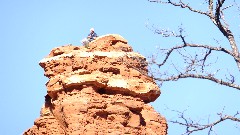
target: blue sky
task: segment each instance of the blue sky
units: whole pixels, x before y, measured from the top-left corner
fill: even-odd
[[[207,44],[218,45],[214,42],[213,37],[220,41],[222,46],[229,48],[227,42],[208,19],[202,16],[167,6],[161,6],[160,4],[150,3],[146,0],[124,0],[118,1],[106,0],[102,1],[72,0],[40,0],[0,0],[0,31],[1,51],[0,55],[1,61],[0,71],[1,75],[0,116],[1,120],[0,125],[0,134],[9,135],[19,135],[32,126],[35,119],[39,117],[40,108],[42,107],[46,93],[46,89],[45,84],[47,80],[42,69],[38,64],[41,59],[48,55],[52,48],[68,44],[80,45],[80,40],[86,37],[91,27],[94,27],[98,35],[102,35],[112,33],[116,33],[121,35],[126,39],[136,52],[139,52],[147,57],[156,51],[156,46],[167,48],[182,42],[173,38],[165,39],[153,33],[148,27],[154,26],[160,28],[167,28],[177,30],[178,26],[182,24],[187,29],[187,41]],[[175,82],[169,82],[164,84],[161,89],[163,94],[152,104],[154,108],[169,120],[173,120],[178,116],[165,108],[168,107],[172,109],[183,110],[188,109],[187,114],[197,120],[204,119],[216,120],[216,113],[221,111],[225,105],[225,113],[234,114],[239,109],[240,95],[238,90],[233,89],[215,84],[209,81],[193,79],[186,79]],[[219,135],[236,134],[240,134],[240,128],[235,128],[236,123],[226,122],[219,125],[214,128]],[[235,63],[229,57],[219,58],[222,62],[217,66],[222,67],[226,67],[239,77]],[[239,30],[239,17],[236,10],[231,10],[230,14],[229,20],[234,27],[232,27],[236,35]],[[169,135],[178,135],[184,132],[184,128],[169,124]],[[195,8],[207,9],[201,3],[194,3]],[[196,134],[197,135],[207,134],[203,131]]]

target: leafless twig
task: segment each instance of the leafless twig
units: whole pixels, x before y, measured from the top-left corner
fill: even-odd
[[[214,126],[218,125],[218,124],[227,120],[230,120],[236,122],[240,122],[239,112],[237,112],[233,115],[228,115],[224,114],[225,107],[223,110],[219,113],[217,113],[217,114],[219,118],[216,120],[212,122],[208,122],[207,124],[203,124],[202,125],[201,120],[195,121],[197,120],[192,120],[192,119],[187,117],[185,114],[185,113],[187,110],[182,111],[172,110],[170,111],[177,113],[178,117],[179,120],[170,120],[170,122],[176,124],[186,127],[186,129],[183,135],[189,135],[195,132],[203,130],[208,129],[208,135],[212,135],[211,134],[214,130],[213,131]]]

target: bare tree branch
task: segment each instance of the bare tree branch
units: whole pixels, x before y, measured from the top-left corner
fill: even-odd
[[[238,66],[239,71],[240,70],[240,66],[239,53],[238,47],[237,47],[235,39],[233,34],[231,30],[229,29],[228,24],[225,20],[224,17],[223,10],[228,9],[226,8],[221,9],[225,1],[226,0],[218,0],[217,4],[216,5],[215,13],[215,17],[211,17],[212,22],[215,24],[222,33],[228,40],[232,49],[232,52],[234,56],[234,58]],[[222,19],[225,24],[224,26],[221,22]]]
[[[179,8],[186,9],[191,12],[197,13],[209,18],[210,22],[214,24],[222,35],[228,40],[228,45],[232,49],[228,49],[225,47],[221,47],[227,45],[221,45],[222,42],[217,42],[218,47],[213,45],[207,44],[200,44],[192,42],[188,42],[186,36],[183,34],[185,30],[181,27],[179,27],[178,32],[171,31],[167,29],[153,29],[154,33],[162,35],[164,37],[174,37],[178,38],[182,42],[177,44],[172,47],[165,49],[160,49],[161,53],[161,57],[154,56],[150,59],[149,63],[156,67],[152,73],[153,79],[157,81],[162,85],[163,82],[170,81],[176,81],[180,79],[187,78],[194,78],[208,80],[218,84],[230,87],[235,89],[240,90],[240,85],[237,84],[237,74],[230,73],[228,69],[224,71],[217,66],[213,71],[207,69],[215,67],[212,66],[219,61],[214,61],[213,56],[217,56],[217,53],[220,53],[221,55],[228,56],[232,58],[236,64],[236,69],[240,70],[240,57],[238,48],[234,33],[230,28],[231,28],[225,16],[226,11],[231,9],[236,6],[239,12],[240,11],[240,7],[235,0],[231,3],[227,5],[225,0],[205,0],[204,4],[208,5],[206,11],[200,10],[192,6],[188,3],[184,1],[180,0],[148,0],[149,2],[153,2],[163,4],[167,4]],[[185,127],[186,129],[184,133],[188,135],[198,131],[204,130],[208,130],[208,134],[215,134],[214,127],[220,123],[228,120],[240,123],[240,116],[239,112],[233,115],[227,115],[223,113],[223,111],[217,114],[219,118],[215,121],[204,124],[200,123],[200,121],[195,121],[185,116],[185,111],[182,112],[174,110],[174,112],[177,112],[178,116],[181,121],[177,120],[170,121],[173,123],[181,125]],[[177,60],[174,61],[173,56],[177,56]],[[172,69],[173,70],[169,70],[169,64]],[[228,67],[232,69],[232,67]]]
[[[212,81],[219,84],[234,88],[240,90],[240,86],[236,84],[230,83],[232,82],[227,82],[220,79],[215,78],[213,74],[205,75],[196,74],[192,74],[182,73],[184,74],[180,74],[173,76],[171,76],[167,78],[156,78],[154,77],[155,80],[163,82],[166,81],[176,81],[182,78],[193,78],[204,79]]]
[[[190,44],[186,43],[185,44],[178,46],[173,47],[169,49],[168,50],[166,53],[165,60],[164,58],[163,62],[158,64],[156,62],[155,65],[156,63],[159,67],[163,66],[166,62],[173,51],[179,49],[187,47],[202,48],[208,49],[212,51],[218,51],[223,52],[232,56],[233,57],[235,57],[235,55],[229,50],[225,48],[221,47],[213,47],[209,45],[194,44]]]
[[[234,55],[234,59],[237,65],[239,70],[240,70],[240,62],[239,51],[236,43],[235,38],[232,32],[229,28],[229,26],[227,22],[224,18],[224,14],[223,11],[233,6],[233,4],[225,7],[223,7],[225,0],[217,0],[215,8],[215,10],[213,9],[214,5],[213,4],[213,0],[209,0],[208,5],[208,11],[206,12],[202,12],[204,11],[194,9],[188,4],[185,3],[180,0],[179,1],[178,3],[174,2],[170,0],[165,1],[159,0],[147,0],[150,2],[154,2],[164,4],[169,4],[177,7],[186,8],[193,12],[205,15],[211,19],[211,20],[217,27],[226,38],[227,38],[232,49],[232,54]],[[221,21],[223,21],[224,25],[223,25]]]
[[[156,64],[159,68],[165,64],[169,58],[170,56],[174,51],[174,50],[178,50],[182,48],[190,47],[197,48],[203,48],[208,49],[208,52],[204,55],[203,59],[198,60],[197,58],[193,59],[189,58],[192,63],[188,63],[188,65],[185,71],[186,72],[180,72],[174,65],[175,70],[176,70],[181,73],[176,75],[172,75],[166,78],[164,78],[154,77],[154,79],[161,82],[168,81],[176,81],[182,78],[196,78],[209,80],[219,84],[231,87],[240,90],[240,86],[236,84],[234,84],[234,81],[225,81],[221,79],[217,79],[212,73],[205,73],[205,75],[198,74],[194,73],[189,73],[189,71],[193,71],[197,67],[193,67],[196,66],[201,67],[202,73],[206,65],[205,64],[207,58],[213,50],[214,51],[218,51],[223,52],[234,57],[236,56],[230,51],[224,48],[220,47],[213,47],[209,45],[191,44],[186,43],[183,36],[178,36],[183,40],[184,44],[182,45],[173,47],[167,50],[165,57],[165,59],[160,63],[155,62],[157,61],[152,61],[153,64]],[[200,61],[202,61],[202,64],[197,65],[196,63]],[[184,57],[186,57],[182,55],[184,54],[180,54]]]
[[[181,120],[170,120],[171,123],[178,124],[186,127],[186,131],[182,134],[185,135],[185,134],[189,135],[195,132],[207,129],[209,130],[208,133],[208,135],[210,135],[213,131],[213,127],[220,123],[225,121],[228,120],[235,122],[240,122],[239,113],[240,112],[237,112],[233,115],[228,115],[224,114],[224,107],[222,111],[222,112],[216,114],[220,117],[215,121],[207,124],[201,124],[200,121],[195,121],[190,118],[188,118],[185,116],[185,112],[188,110],[181,111],[173,110],[170,111],[177,113],[178,117]]]
[[[239,71],[240,69],[240,59],[238,53],[238,49],[236,45],[236,43],[231,31],[229,30],[227,25],[228,25],[224,19],[223,14],[223,10],[225,10],[231,7],[232,5],[226,7],[222,9],[225,0],[217,0],[216,5],[215,11],[212,10],[214,10],[213,0],[209,0],[208,3],[208,7],[209,9],[208,14],[212,16],[210,17],[213,22],[219,29],[227,38],[229,41],[230,45],[232,48],[232,50],[229,50],[223,47],[216,47],[209,45],[189,43],[185,40],[185,36],[183,34],[184,29],[181,27],[179,27],[179,34],[169,30],[160,29],[156,29],[153,31],[157,34],[160,34],[165,37],[168,37],[173,36],[179,38],[180,38],[183,43],[182,45],[178,45],[173,47],[169,49],[165,49],[165,54],[164,58],[162,62],[156,62],[156,60],[150,62],[151,64],[155,64],[160,68],[165,65],[168,60],[172,54],[176,51],[182,56],[186,64],[188,64],[185,69],[185,72],[181,72],[173,63],[174,67],[174,69],[180,74],[174,75],[175,74],[169,75],[164,74],[167,77],[162,78],[161,74],[160,77],[155,77],[155,79],[162,82],[165,81],[173,81],[183,78],[193,78],[206,79],[222,85],[228,86],[233,88],[240,89],[239,85],[235,84],[235,78],[234,76],[230,79],[226,77],[226,81],[217,78],[211,73],[204,72],[204,68],[206,67],[206,63],[208,56],[214,52],[222,52],[232,57],[236,62],[238,66]],[[202,59],[196,58],[198,57],[192,58],[188,58],[188,60],[184,59],[188,57],[186,57],[177,50],[179,50],[187,47],[194,48],[201,48],[206,49],[204,56]],[[166,2],[164,2],[160,0],[150,0],[150,2],[155,2],[167,4],[171,4],[171,5],[179,7],[184,8],[188,7],[189,10],[195,12],[199,13],[200,11],[192,9],[188,4],[183,3],[181,0],[177,3],[173,2],[169,0]],[[198,74],[199,69],[201,69],[202,73],[203,74]],[[223,20],[225,25],[221,24],[221,20]],[[213,16],[213,12],[215,12],[214,16]],[[215,71],[218,72],[219,70]],[[186,62],[189,61],[191,62]],[[195,72],[190,72],[193,71]]]
[[[208,6],[209,10],[209,13],[210,19],[213,15],[213,0],[209,0],[208,5],[209,3],[209,8]]]
[[[191,11],[194,12],[205,15],[210,17],[208,13],[206,12],[200,11],[202,10],[197,10],[193,8],[187,4],[183,2],[180,0],[179,1],[179,3],[174,2],[171,0],[167,0],[167,2],[165,2],[161,0],[147,0],[150,2],[154,2],[164,4],[170,4],[174,6],[182,8],[186,8]]]

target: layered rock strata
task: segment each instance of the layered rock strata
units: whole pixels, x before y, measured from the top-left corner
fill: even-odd
[[[47,57],[40,61],[40,65],[45,71],[44,75],[50,79],[46,84],[47,88],[47,94],[45,97],[45,103],[42,108],[40,113],[40,117],[34,121],[33,127],[24,132],[24,135],[39,135],[43,134],[66,135],[120,135],[124,134],[149,135],[167,135],[167,124],[165,118],[155,111],[148,103],[154,101],[160,94],[160,90],[155,83],[152,78],[148,76],[146,59],[138,53],[134,52],[125,39],[119,35],[113,34],[98,37],[95,41],[90,43],[88,47],[80,46],[82,47],[70,45],[54,48]]]

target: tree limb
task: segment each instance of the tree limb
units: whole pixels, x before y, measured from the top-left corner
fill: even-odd
[[[197,10],[193,8],[187,4],[183,2],[180,0],[179,1],[179,3],[174,2],[170,0],[167,0],[167,2],[165,2],[161,0],[147,0],[150,2],[154,2],[164,4],[170,4],[177,7],[184,8],[185,8],[193,12],[194,12],[205,15],[210,17],[208,13],[206,12],[200,11],[202,10]]]
[[[232,49],[232,54],[234,55],[234,59],[236,63],[239,70],[240,72],[240,61],[239,52],[234,36],[232,32],[228,27],[227,21],[225,20],[224,19],[224,15],[223,10],[224,10],[232,6],[232,5],[225,7],[223,7],[225,0],[217,0],[216,5],[216,7],[214,11],[213,9],[214,5],[213,4],[213,0],[209,0],[208,5],[208,12],[204,12],[200,10],[197,10],[185,3],[180,0],[179,1],[178,3],[174,2],[171,0],[164,1],[160,0],[148,0],[149,2],[153,2],[165,4],[169,4],[177,7],[186,8],[193,12],[201,14],[208,16],[211,20],[217,27],[221,32],[227,39]],[[223,21],[225,25],[224,26],[221,22],[221,20]],[[215,14],[214,12],[215,11]]]
[[[178,113],[178,118],[182,121],[176,120],[171,120],[170,122],[172,123],[181,125],[186,127],[186,131],[182,134],[186,134],[189,135],[193,133],[194,132],[200,131],[202,130],[209,129],[208,134],[209,135],[210,135],[213,130],[211,129],[215,126],[220,123],[224,121],[229,120],[236,122],[240,122],[240,118],[237,116],[239,116],[239,112],[238,112],[232,116],[230,115],[225,115],[224,116],[223,111],[217,114],[219,117],[219,119],[213,122],[206,124],[201,124],[198,120],[197,122],[192,120],[193,119],[187,118],[186,118],[185,114],[184,114],[186,110],[181,112],[180,111],[172,110],[170,110]]]
[[[236,84],[234,84],[230,82],[223,81],[222,79],[218,79],[216,78],[211,74],[207,75],[193,74],[185,73],[181,73],[183,74],[180,74],[168,77],[169,78],[160,78],[154,77],[155,80],[163,82],[164,81],[176,81],[183,78],[193,78],[204,79],[212,81],[219,84],[234,88],[240,90],[240,86]]]
[[[167,50],[165,58],[162,63],[158,64],[156,64],[160,67],[164,65],[169,57],[173,51],[179,49],[187,47],[196,47],[203,48],[211,50],[223,52],[232,56],[235,57],[235,55],[229,50],[225,48],[221,47],[213,47],[209,45],[194,44],[190,44],[186,43],[185,44],[178,46],[173,47]]]

